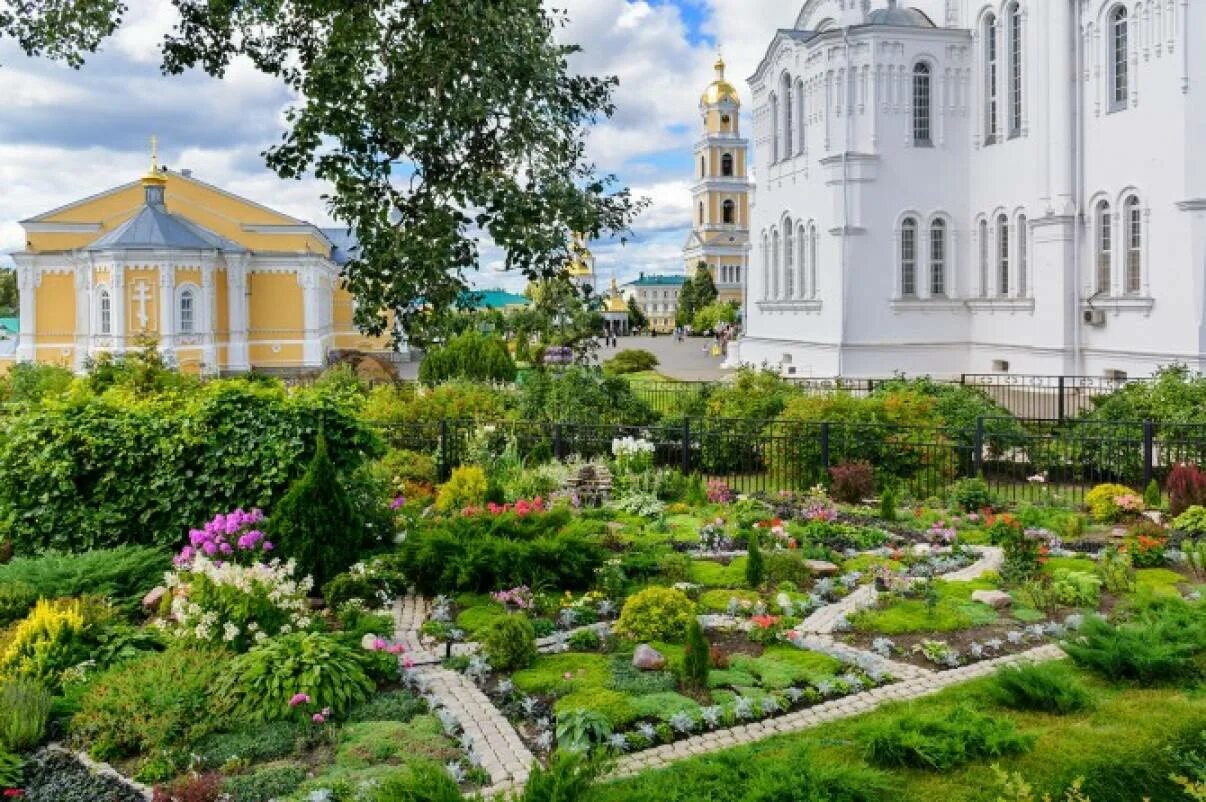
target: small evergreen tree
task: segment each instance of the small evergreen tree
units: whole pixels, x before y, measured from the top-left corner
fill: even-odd
[[[764,584],[766,577],[766,570],[763,556],[760,549],[758,532],[754,531],[750,535],[749,540],[747,562],[745,572],[746,584],[752,589],[757,589]]]
[[[676,325],[683,326],[692,324],[697,307],[694,282],[689,276],[682,285],[678,296],[676,316]]]
[[[696,310],[702,309],[716,302],[718,296],[718,292],[707,264],[703,262],[698,262],[693,282],[694,301]]]
[[[269,539],[282,556],[296,560],[299,576],[311,575],[317,588],[359,559],[364,539],[363,527],[329,457],[325,437],[319,433],[314,455],[304,475],[294,482],[272,512],[266,528]]]
[[[630,327],[634,329],[640,329],[645,330],[648,326],[648,319],[639,305],[635,296],[631,296],[628,301],[628,311]]]
[[[1149,509],[1159,509],[1162,504],[1162,496],[1160,486],[1156,480],[1152,479],[1148,484],[1145,490],[1143,498],[1145,506]]]
[[[897,494],[894,487],[888,486],[882,491],[880,501],[880,518],[885,521],[892,522],[896,521],[897,511]]]
[[[684,653],[683,671],[684,681],[688,688],[698,691],[706,690],[708,686],[708,675],[710,660],[710,646],[704,634],[703,629],[696,616],[692,621],[688,628],[686,645]]]

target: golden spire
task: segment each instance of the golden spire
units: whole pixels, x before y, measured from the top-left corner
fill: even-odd
[[[739,95],[735,87],[725,79],[725,73],[726,65],[722,55],[718,54],[717,58],[714,64],[715,78],[705,91],[701,98],[701,105],[713,105],[723,102],[730,102],[736,105],[740,105]]]
[[[143,183],[167,183],[163,175],[158,160],[158,147],[159,141],[156,135],[152,135],[149,140],[150,144],[150,165],[148,171],[143,178]]]

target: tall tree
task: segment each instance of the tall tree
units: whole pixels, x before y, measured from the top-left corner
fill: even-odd
[[[627,304],[630,326],[634,329],[640,329],[645,330],[648,326],[648,318],[640,307],[635,296],[630,296]]]
[[[398,311],[403,327],[455,305],[478,261],[480,244],[487,237],[505,251],[505,266],[533,278],[557,276],[571,259],[571,231],[590,237],[624,233],[644,204],[585,159],[585,135],[592,124],[612,114],[615,79],[574,74],[567,59],[580,48],[556,42],[555,34],[567,17],[539,0],[390,0],[377,3],[331,0],[173,0],[181,19],[164,40],[164,71],[175,74],[197,66],[220,78],[235,58],[244,55],[263,73],[279,78],[301,98],[286,114],[288,128],[279,144],[265,152],[268,165],[286,179],[314,174],[332,183],[335,192],[325,199],[333,216],[356,231],[361,247],[343,274],[357,300],[356,323],[366,331],[379,335],[390,325],[384,310]],[[0,35],[11,35],[30,54],[44,53],[77,66],[118,25],[126,7],[118,0],[0,0]]]
[[[693,282],[694,286],[694,299],[696,311],[704,308],[715,302],[718,297],[718,292],[710,271],[706,263],[701,261],[697,265]]]
[[[695,313],[697,309],[694,279],[688,276],[681,286],[678,297],[676,311],[676,326],[686,326],[691,324]]]
[[[16,315],[19,304],[19,298],[15,271],[10,269],[0,269],[0,316],[11,316]]]

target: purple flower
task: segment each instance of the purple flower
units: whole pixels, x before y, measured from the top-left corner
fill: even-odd
[[[265,541],[262,547],[264,551],[271,551],[274,547],[271,542]]]
[[[296,693],[291,698],[289,702],[289,707],[294,708],[302,704],[307,704],[311,702],[311,697],[304,693]]]
[[[402,496],[396,496],[391,502],[390,506],[391,510],[396,510],[400,508],[405,505],[406,499]]]
[[[203,544],[202,548],[207,556],[212,556],[216,553],[217,549],[217,545],[212,541],[208,541]]]

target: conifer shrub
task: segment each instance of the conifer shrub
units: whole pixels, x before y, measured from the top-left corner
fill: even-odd
[[[972,761],[989,760],[1025,752],[1032,748],[1035,736],[1016,733],[1014,721],[978,712],[960,705],[952,711],[941,713],[904,713],[891,717],[872,719],[865,731],[865,754],[869,762],[885,768],[901,767],[945,771]]]
[[[1143,682],[1175,682],[1190,681],[1201,678],[1206,650],[1206,619],[1201,602],[1189,603],[1177,597],[1157,597],[1140,604],[1128,620],[1112,623],[1095,616],[1087,618],[1075,636],[1061,645],[1075,662],[1113,681],[1128,680]]]
[[[683,661],[683,676],[684,682],[690,689],[698,691],[707,689],[710,658],[710,646],[704,635],[703,629],[697,618],[693,618],[688,628]]]
[[[896,489],[891,486],[884,488],[881,494],[879,515],[881,519],[887,522],[895,522],[898,514],[898,497]]]
[[[1160,487],[1156,479],[1151,479],[1145,489],[1143,496],[1144,505],[1149,509],[1158,509],[1162,503],[1162,496]]]
[[[485,502],[490,488],[490,484],[482,468],[475,465],[464,465],[454,469],[449,478],[440,488],[436,500],[436,509],[445,513],[458,511],[468,507],[479,506]]]
[[[511,614],[495,620],[488,630],[482,644],[483,651],[490,664],[494,669],[502,671],[512,671],[529,667],[535,660],[537,653],[535,631],[527,616],[522,614]]]
[[[1053,661],[1048,663],[1001,667],[995,677],[994,695],[1001,704],[1014,709],[1036,711],[1063,715],[1091,707],[1092,698],[1087,689],[1077,679],[1073,671],[1062,661]]]
[[[695,604],[682,591],[661,587],[650,587],[633,595],[625,602],[615,629],[620,634],[637,641],[663,640],[680,642],[685,636],[691,622],[695,617]]]
[[[749,537],[747,561],[745,571],[746,584],[752,589],[760,588],[766,582],[766,568],[764,558],[761,551],[757,532],[752,532]]]
[[[605,361],[602,366],[606,373],[617,375],[650,371],[657,367],[659,362],[656,356],[648,350],[642,349],[625,349],[620,351],[612,358]]]

